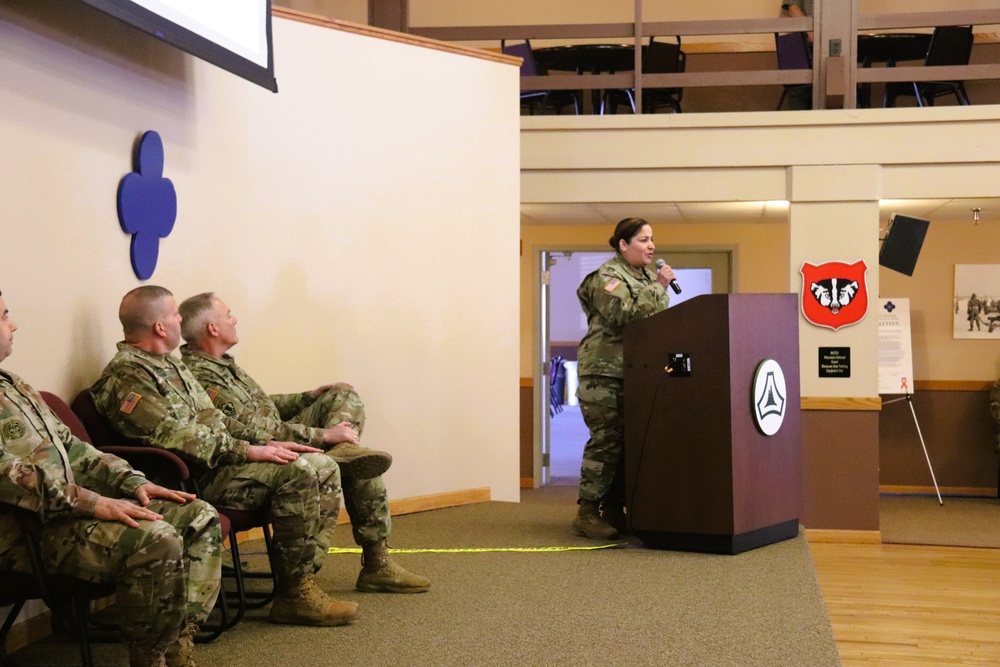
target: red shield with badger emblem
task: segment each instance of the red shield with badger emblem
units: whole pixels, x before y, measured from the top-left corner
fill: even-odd
[[[866,280],[867,265],[861,260],[851,264],[840,262],[829,262],[819,265],[804,263],[799,271],[803,278],[802,297],[802,311],[805,318],[814,325],[826,327],[836,330],[842,327],[855,324],[863,319],[867,312],[869,301]]]

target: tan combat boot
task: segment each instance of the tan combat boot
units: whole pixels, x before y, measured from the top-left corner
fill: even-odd
[[[146,648],[139,648],[131,645],[128,652],[129,660],[129,667],[166,667],[163,652]]]
[[[185,627],[181,629],[178,639],[166,649],[165,656],[165,661],[166,667],[198,667],[193,657],[194,649],[194,638],[199,630],[194,623],[187,623]]]
[[[389,453],[364,447],[348,442],[342,442],[335,445],[327,451],[328,455],[338,463],[343,477],[347,477],[361,480],[374,478],[386,472],[392,463],[392,458]]]
[[[596,501],[580,500],[578,513],[572,524],[577,534],[596,540],[611,540],[619,537],[618,531],[600,516],[598,503]]]
[[[300,580],[288,582],[279,582],[279,589],[270,611],[270,620],[275,623],[316,626],[336,626],[351,622],[357,615],[357,607],[355,603],[335,600],[317,587],[312,575],[307,575]]]
[[[418,593],[427,591],[432,583],[428,578],[408,572],[390,558],[384,539],[371,544],[363,545],[362,568],[356,583],[356,589],[365,592]]]

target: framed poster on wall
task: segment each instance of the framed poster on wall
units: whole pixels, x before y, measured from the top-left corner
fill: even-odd
[[[954,339],[991,339],[1000,338],[1000,264],[967,264],[955,266],[953,333]]]

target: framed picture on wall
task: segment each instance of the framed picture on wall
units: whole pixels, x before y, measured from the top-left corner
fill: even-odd
[[[969,264],[955,266],[953,339],[1000,339],[1000,264]]]

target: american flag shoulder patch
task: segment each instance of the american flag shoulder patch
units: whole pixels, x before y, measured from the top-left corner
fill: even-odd
[[[135,392],[130,392],[124,400],[120,408],[120,411],[125,414],[131,414],[138,403],[143,396]]]
[[[214,401],[218,395],[218,391],[212,388],[208,388],[207,387],[206,392],[211,401],[214,402]]]
[[[611,292],[621,284],[621,281],[618,279],[613,279],[607,283],[604,288],[606,292]]]

